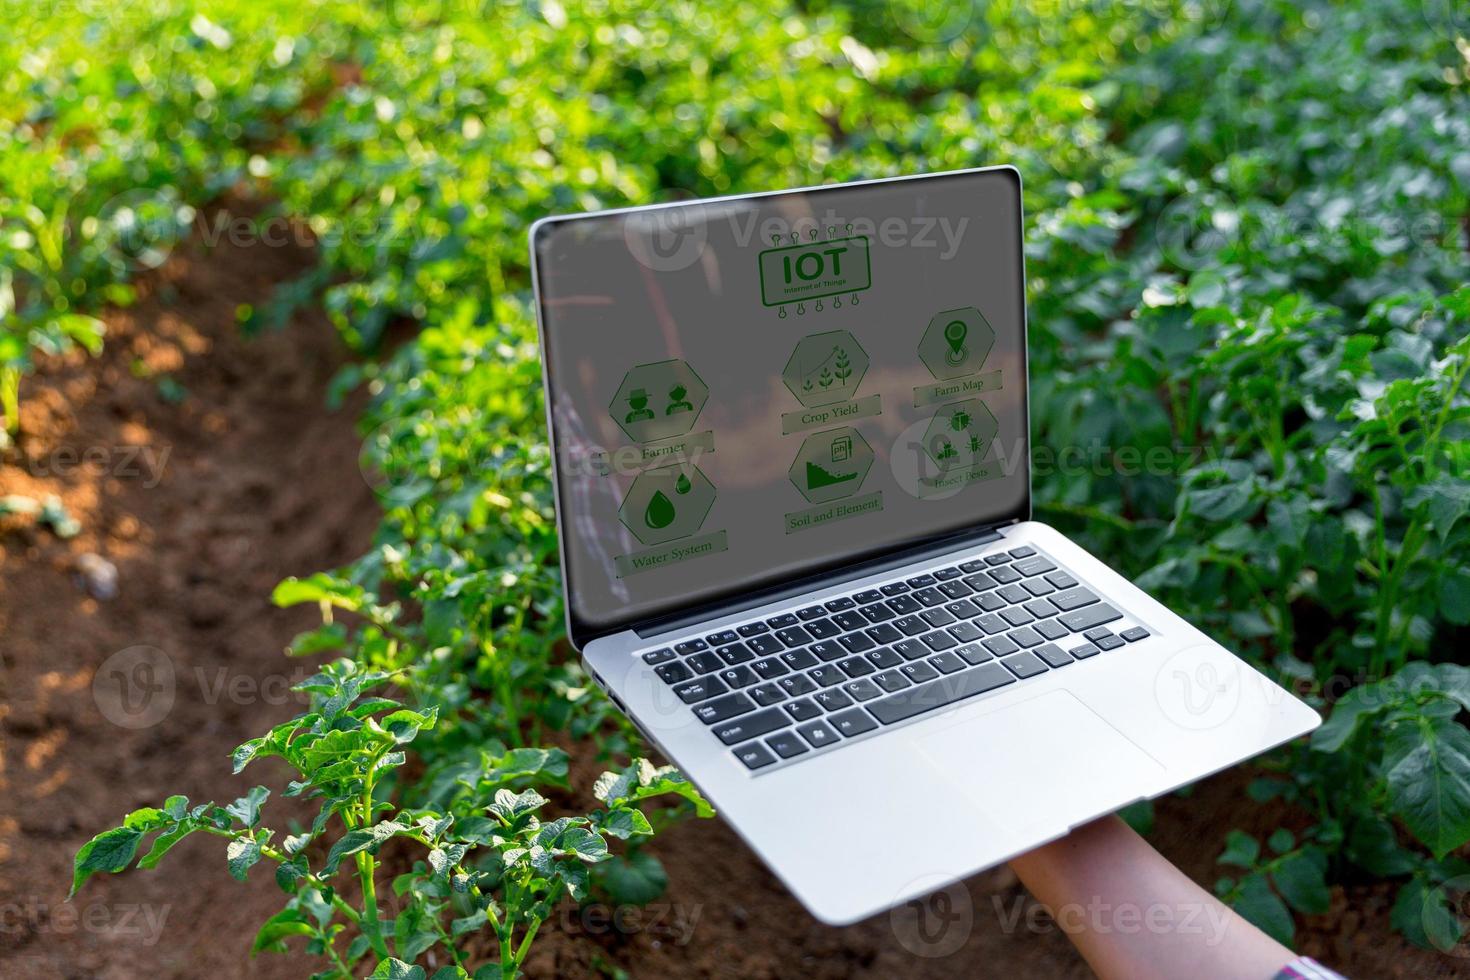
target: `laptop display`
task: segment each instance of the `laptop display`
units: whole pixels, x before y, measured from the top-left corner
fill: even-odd
[[[1025,518],[1029,502],[1024,301],[1019,180],[1011,169],[994,169],[547,220],[532,233],[571,618],[576,625],[601,632],[848,565],[1009,518]]]

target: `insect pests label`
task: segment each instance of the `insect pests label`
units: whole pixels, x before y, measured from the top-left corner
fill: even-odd
[[[801,301],[853,293],[868,289],[871,285],[871,271],[869,241],[865,236],[823,240],[765,250],[758,255],[763,304],[768,307]]]

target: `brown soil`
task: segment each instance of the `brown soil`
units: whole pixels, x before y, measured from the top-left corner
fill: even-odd
[[[287,330],[247,341],[234,326],[237,304],[260,301],[272,284],[298,276],[311,255],[297,248],[186,248],[147,282],[142,303],[108,316],[108,347],[98,360],[72,356],[49,365],[25,387],[24,435],[0,468],[0,494],[57,495],[83,528],[68,542],[13,516],[0,524],[0,975],[86,977],[305,977],[318,962],[302,955],[247,958],[253,932],[284,900],[263,867],[242,884],[228,877],[220,840],[186,840],[154,871],[95,877],[72,905],[63,905],[75,849],[130,809],[181,791],[195,800],[232,800],[256,781],[228,775],[227,754],[235,745],[295,711],[283,690],[305,668],[280,653],[292,635],[312,623],[310,611],[274,609],[266,599],[278,579],[344,563],[367,549],[378,513],[356,463],[355,404],[335,413],[326,410],[323,389],[343,357],[328,323],[316,312],[298,314]],[[664,898],[639,911],[565,905],[542,932],[527,967],[530,977],[917,977],[986,976],[1066,978],[1091,975],[1059,930],[1035,910],[1008,870],[991,871],[951,891],[949,907],[930,906],[928,942],[913,940],[913,909],[841,930],[813,920],[719,819],[683,822],[650,845],[666,866],[671,884]],[[1409,947],[1388,926],[1389,885],[1336,888],[1332,912],[1305,922],[1300,947],[1353,976],[1451,977],[1461,961]],[[1160,803],[1154,842],[1207,888],[1222,873],[1214,861],[1228,828],[1265,834],[1291,815],[1245,800],[1246,773],[1237,769]],[[139,645],[161,651],[174,680],[173,707],[146,727],[133,727],[106,685],[150,680],[131,666],[121,675],[98,670],[111,655]],[[119,595],[103,602],[85,593],[78,571],[90,552],[116,563]],[[575,785],[586,786],[601,767],[578,747]],[[157,378],[167,375],[188,392],[178,405],[161,397]],[[875,831],[873,847],[903,846],[900,837]]]

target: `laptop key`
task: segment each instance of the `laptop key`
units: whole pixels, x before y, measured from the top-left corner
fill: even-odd
[[[851,677],[860,677],[874,672],[876,668],[867,658],[860,656],[852,656],[838,662],[838,666]]]
[[[1025,679],[1047,671],[1047,666],[1031,652],[1023,652],[1003,659],[999,662],[1004,665],[1019,678]]]
[[[903,595],[888,600],[887,605],[899,615],[908,615],[925,608],[919,601],[908,595]]]
[[[1146,638],[1150,635],[1149,631],[1143,627],[1135,626],[1123,631],[1119,634],[1124,640],[1130,643]]]
[[[1014,559],[1026,558],[1036,554],[1035,550],[1028,546],[1022,546],[1011,550],[1007,553]]]
[[[805,675],[823,687],[829,687],[844,682],[849,678],[836,667],[831,665],[822,665],[812,669]]]
[[[820,721],[816,721],[798,726],[796,730],[813,748],[820,748],[838,742],[838,736],[828,725]]]
[[[1060,570],[1044,575],[1045,580],[1058,589],[1068,589],[1074,587],[1079,583],[1069,573]]]
[[[892,670],[886,670],[874,676],[871,681],[884,691],[890,693],[907,687],[911,684],[900,671]]]
[[[869,637],[862,633],[850,633],[839,638],[838,642],[851,653],[861,653],[874,648],[876,645]]]
[[[1005,609],[1000,614],[1003,619],[1012,626],[1023,626],[1035,621],[1035,617],[1020,606]]]
[[[816,684],[805,675],[798,674],[781,678],[777,683],[789,696],[795,697],[808,694],[818,689]]]
[[[912,661],[921,659],[929,655],[932,651],[919,640],[910,638],[893,645],[893,649],[897,652],[906,660]]]
[[[913,589],[921,589],[935,584],[936,580],[933,575],[925,574],[906,579],[906,583]]]
[[[865,677],[848,683],[842,686],[842,691],[855,700],[859,702],[870,700],[881,695],[882,691],[870,680]]]
[[[1048,643],[1036,648],[1033,652],[1050,667],[1057,668],[1073,662],[1073,657],[1054,644]]]
[[[1083,634],[1085,638],[1094,642],[1101,638],[1111,636],[1113,632],[1106,627],[1101,626],[1086,630]]]
[[[898,614],[891,609],[887,604],[881,602],[862,607],[860,611],[871,623],[882,623],[896,618]]]
[[[969,599],[962,599],[946,604],[944,610],[959,619],[969,619],[981,614],[981,609]]]
[[[1063,590],[1050,597],[1050,601],[1065,613],[1099,601],[1098,597],[1092,592],[1084,587],[1079,586]]]
[[[684,655],[702,651],[708,648],[708,644],[702,639],[695,638],[677,643],[674,648],[679,655]]]
[[[958,645],[958,641],[946,632],[937,630],[921,637],[922,642],[933,651],[940,651],[952,648]]]
[[[964,573],[956,566],[936,570],[933,574],[935,578],[941,582],[949,581],[959,577]]]
[[[1031,595],[1018,585],[1006,585],[997,590],[997,594],[1003,598],[1009,603],[1015,604],[1025,602],[1031,599]]]
[[[1106,603],[1096,603],[1073,612],[1065,613],[1058,620],[1074,632],[1083,632],[1095,626],[1111,622],[1122,618],[1122,614],[1110,605]]]
[[[896,582],[881,586],[879,591],[885,596],[892,597],[900,595],[905,592],[909,591],[910,587],[907,583],[901,582]]]
[[[804,622],[826,616],[826,610],[820,605],[814,605],[797,610],[796,614],[799,620]]]
[[[995,663],[988,663],[936,679],[866,704],[867,710],[882,724],[893,724],[949,704],[1014,683],[1012,675]],[[912,663],[909,667],[922,666]]]
[[[1008,624],[998,616],[992,613],[987,614],[975,619],[974,623],[988,634],[993,635],[999,633],[1004,632],[1010,628]]]
[[[978,572],[964,578],[963,582],[976,592],[983,592],[996,587],[998,583],[986,573],[982,572]]]
[[[844,631],[852,631],[868,627],[871,623],[857,611],[847,611],[833,617],[834,622]]]
[[[855,602],[851,598],[845,597],[840,597],[823,603],[825,607],[830,613],[835,613],[850,609],[855,606]]]
[[[1042,636],[1030,627],[1023,627],[1006,634],[1010,639],[1019,646],[1025,648],[1034,647],[1042,642]]]
[[[685,682],[676,686],[673,691],[684,703],[691,704],[728,692],[728,688],[718,677],[708,677]]]
[[[993,659],[992,654],[980,645],[972,643],[963,646],[954,651],[970,665],[976,665]]]
[[[733,666],[751,661],[755,658],[755,653],[744,643],[737,643],[727,646],[717,648],[715,652],[725,664]],[[780,644],[773,644],[779,648]]]
[[[932,627],[942,627],[956,622],[956,618],[944,609],[936,608],[926,610],[920,614],[921,618]]]
[[[701,675],[708,674],[723,668],[726,664],[713,651],[705,651],[686,658],[684,663],[697,674]]]
[[[792,626],[776,630],[776,636],[789,648],[797,648],[805,646],[813,642],[815,638],[805,629],[800,626]]]
[[[835,641],[822,641],[812,645],[809,649],[811,653],[824,662],[831,662],[842,658],[848,655],[847,650]]]
[[[802,670],[817,663],[816,657],[808,650],[795,650],[780,654],[780,660],[792,671]]]
[[[834,637],[843,631],[830,619],[826,617],[810,621],[804,624],[806,630],[818,640]]]
[[[919,617],[911,615],[897,620],[893,625],[906,635],[913,636],[926,631],[931,627]]]
[[[755,709],[755,705],[745,694],[738,692],[697,704],[693,709],[694,714],[705,724],[714,724]]]
[[[737,667],[727,668],[719,673],[719,678],[732,688],[743,687],[757,682],[758,678],[749,667],[742,665]]]
[[[676,656],[674,652],[671,648],[664,648],[647,652],[642,655],[644,662],[650,665],[657,665],[671,660]]]
[[[952,652],[944,652],[929,658],[926,662],[943,674],[950,674],[960,671],[966,667],[964,660]]]
[[[784,613],[769,618],[765,621],[772,630],[777,630],[793,626],[798,623],[798,619],[794,613]]]
[[[690,679],[693,675],[689,668],[682,662],[677,661],[663,664],[656,668],[656,672],[661,679],[670,684],[675,684]]]
[[[905,635],[890,623],[884,623],[869,628],[863,632],[877,644],[887,644],[899,641]]]
[[[995,656],[999,657],[1016,652],[1020,647],[1004,636],[997,636],[983,641],[983,645]]]
[[[715,725],[712,730],[716,737],[726,744],[731,745],[764,735],[788,726],[790,722],[785,713],[776,708],[768,708],[763,710]]]
[[[1012,561],[1012,557],[1004,553],[986,555],[984,559],[988,566],[998,566]]]
[[[763,679],[770,680],[788,673],[787,668],[776,658],[762,658],[752,662],[749,667]]]
[[[960,622],[947,628],[947,632],[960,642],[965,643],[980,639],[985,635],[981,629],[971,622]]]
[[[733,754],[750,770],[757,770],[774,763],[776,759],[766,747],[757,742],[753,742],[736,748]]]
[[[873,651],[869,651],[865,655],[877,668],[885,669],[901,665],[904,661],[901,655],[890,648],[884,647]]]
[[[1037,597],[1048,595],[1058,590],[1043,578],[1032,578],[1024,580],[1021,584],[1024,589],[1029,593]]]
[[[938,671],[923,660],[904,665],[900,670],[905,676],[916,685],[933,679],[939,676]]]
[[[850,738],[878,728],[878,724],[866,712],[859,708],[854,709],[831,716],[827,720],[844,736]]]
[[[1009,567],[998,567],[990,570],[988,574],[998,583],[1003,584],[1007,584],[1017,582],[1022,578],[1021,574]]]
[[[844,691],[838,688],[830,688],[817,692],[813,697],[814,701],[829,712],[839,710],[851,706],[853,702]]]
[[[792,731],[784,731],[771,736],[765,739],[766,745],[772,749],[782,758],[790,758],[809,751],[808,747]]]
[[[979,571],[985,567],[983,560],[976,559],[961,563],[959,567],[963,573],[972,574]]]
[[[762,633],[769,632],[769,628],[762,622],[755,622],[742,625],[736,628],[736,632],[742,637],[748,638]]]
[[[881,592],[877,590],[865,590],[855,594],[852,598],[860,605],[864,605],[881,600],[883,596]]]
[[[739,636],[735,630],[731,629],[726,629],[705,637],[706,642],[711,646],[718,646],[730,644],[738,641]]]
[[[1103,650],[1111,650],[1125,645],[1125,642],[1119,636],[1110,635],[1093,640],[1094,644]]]
[[[988,592],[983,594],[976,600],[982,609],[987,612],[994,612],[1004,608],[1009,604],[996,592]]]
[[[1044,557],[1039,556],[1015,562],[1012,567],[1026,577],[1039,575],[1056,570],[1056,566]]]
[[[960,599],[973,594],[973,590],[961,581],[950,581],[939,584],[940,591],[951,599]]]
[[[1053,619],[1045,619],[1031,625],[1035,630],[1048,640],[1062,639],[1068,635],[1069,631]]]
[[[785,696],[777,685],[773,683],[765,683],[752,688],[748,692],[751,698],[760,706],[768,706],[785,700]]]
[[[806,698],[783,705],[783,710],[796,721],[806,721],[823,716],[822,709],[812,701]]]
[[[946,601],[946,597],[938,589],[931,587],[921,589],[913,594],[916,599],[923,605],[927,607],[931,607],[941,605]]]
[[[1076,659],[1083,659],[1097,655],[1102,651],[1092,643],[1085,643],[1079,646],[1071,648],[1068,652]]]
[[[749,639],[743,646],[747,646],[755,655],[766,656],[779,654],[786,649],[785,645],[771,635],[760,635]],[[724,650],[729,648],[720,648]]]

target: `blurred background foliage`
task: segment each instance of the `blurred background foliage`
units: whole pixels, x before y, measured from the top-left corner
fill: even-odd
[[[1310,700],[1330,721],[1310,740],[1271,755],[1251,795],[1284,799],[1310,815],[1305,833],[1229,837],[1219,891],[1270,932],[1289,940],[1294,912],[1324,912],[1330,882],[1389,877],[1401,884],[1394,923],[1419,944],[1459,941],[1452,888],[1470,832],[1470,673],[1462,664],[1470,619],[1470,288],[1465,287],[1470,216],[1470,15],[1440,0],[1122,0],[780,0],[738,5],[622,0],[237,0],[39,3],[0,0],[8,30],[0,49],[0,388],[8,427],[35,355],[103,343],[99,310],[133,301],[132,279],[161,264],[180,237],[200,234],[204,206],[243,200],[309,228],[320,264],[239,314],[243,329],[271,329],[301,303],[321,303],[360,359],[339,378],[339,393],[364,383],[374,395],[361,429],[385,513],[374,550],[316,585],[362,615],[303,637],[299,653],[341,649],[371,668],[404,670],[413,695],[454,722],[424,736],[428,773],[408,796],[438,803],[485,764],[484,744],[537,745],[550,729],[599,739],[609,755],[636,749],[637,737],[587,682],[565,644],[524,232],[542,214],[997,163],[1014,163],[1025,176],[1037,517],[1056,524]],[[385,347],[387,330],[413,325],[409,342]]]

